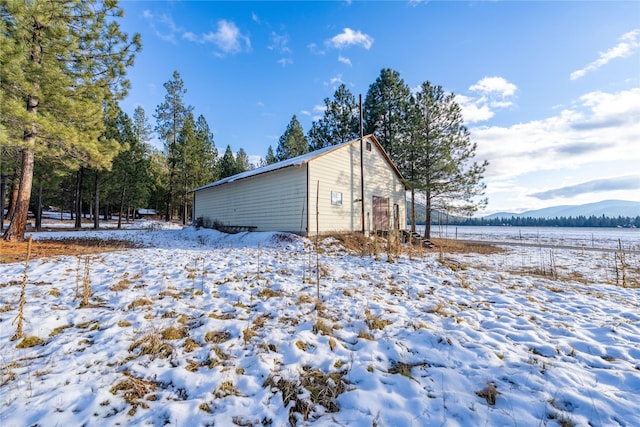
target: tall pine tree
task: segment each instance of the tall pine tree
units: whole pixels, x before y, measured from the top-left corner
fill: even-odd
[[[341,84],[333,95],[333,99],[325,98],[325,110],[322,118],[317,121],[314,121],[308,135],[310,150],[314,151],[325,147],[350,141],[359,137],[359,108],[355,98],[345,84]]]
[[[380,75],[369,88],[365,99],[364,110],[364,129],[366,134],[374,133],[383,147],[394,161],[398,160],[398,155],[402,152],[407,141],[407,125],[406,114],[410,91],[408,87],[401,78],[397,71],[385,68],[381,71]]]
[[[123,16],[116,0],[106,1],[87,0],[80,2],[42,1],[0,1],[0,45],[2,49],[0,60],[0,143],[20,147],[20,156],[18,196],[9,227],[4,236],[5,240],[18,240],[24,237],[33,181],[34,161],[36,157],[49,158],[65,158],[69,165],[91,164],[94,168],[107,167],[118,150],[117,146],[100,144],[98,140],[104,129],[103,105],[124,97],[128,84],[125,75],[126,68],[132,65],[134,56],[140,47],[138,34],[131,38],[121,31],[115,18]]]
[[[268,165],[273,164],[278,162],[278,160],[274,153],[272,146],[270,145],[268,148],[266,156],[264,160],[264,164]]]
[[[309,145],[302,128],[295,114],[293,116],[284,133],[279,140],[276,156],[279,161],[285,160],[291,158],[307,153],[309,150]]]
[[[480,163],[473,161],[477,145],[470,140],[470,133],[464,125],[461,109],[455,100],[455,94],[445,92],[441,86],[435,86],[428,82],[423,83],[415,96],[413,129],[415,133],[413,142],[417,147],[415,154],[418,186],[424,192],[426,201],[426,215],[425,238],[429,238],[432,214],[435,210],[458,215],[468,215],[487,203],[486,199],[477,200],[484,193],[485,185],[481,182],[488,164],[487,160]]]
[[[229,145],[227,145],[225,152],[219,163],[220,178],[222,179],[236,174],[237,166],[234,154]]]
[[[186,106],[183,99],[187,91],[178,71],[174,71],[173,75],[173,79],[164,84],[166,91],[165,100],[161,104],[157,106],[155,115],[156,121],[156,131],[162,140],[164,140],[169,176],[167,190],[165,220],[168,221],[172,220],[174,205],[174,193],[178,183],[179,178],[180,150],[178,144],[178,136],[189,113],[193,110],[193,106]]]

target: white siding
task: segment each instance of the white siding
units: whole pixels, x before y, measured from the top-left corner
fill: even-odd
[[[365,222],[367,231],[373,231],[373,196],[389,198],[389,228],[393,228],[393,211],[394,205],[398,205],[399,213],[399,227],[401,230],[406,229],[406,193],[404,185],[399,177],[388,163],[384,156],[378,149],[376,144],[372,144],[371,152],[365,149],[364,154],[365,206]]]
[[[309,210],[310,214],[309,221],[309,235],[316,234],[316,219],[321,233],[340,231],[350,231],[361,230],[361,206],[359,201],[360,193],[359,143],[351,144],[313,159],[309,163]],[[331,205],[331,191],[342,192],[342,205]],[[319,195],[317,207],[318,213],[316,218],[316,195]]]
[[[224,225],[257,227],[257,231],[284,231],[312,235],[316,234],[316,220],[320,233],[362,230],[362,218],[360,146],[359,139],[349,143],[302,159],[303,163],[269,171],[256,175],[251,175],[210,187],[204,187],[195,191],[194,202],[194,218],[202,218],[211,222],[216,221]],[[394,219],[394,205],[398,205],[399,214],[398,219],[400,229],[406,229],[406,203],[405,189],[401,179],[373,139],[371,141],[371,151],[366,150],[365,137],[363,159],[365,192],[364,197],[365,231],[373,231],[373,197],[389,198],[389,223],[387,228],[392,228]],[[342,193],[342,204],[332,204],[331,198],[332,192]]]
[[[248,226],[257,226],[256,231],[271,231],[275,230],[289,232],[302,233],[306,231],[307,204],[306,165],[300,167],[290,167],[200,190],[195,192],[194,209],[194,218],[201,217],[213,221],[217,221],[225,225]]]
[[[355,141],[347,146],[312,159],[309,164],[309,234],[316,234],[316,198],[317,186],[319,181],[318,222],[320,233],[339,231],[360,231],[362,227],[360,165],[360,141]],[[364,173],[365,230],[373,232],[373,219],[372,214],[373,196],[389,198],[390,220],[389,228],[393,227],[393,208],[396,203],[399,208],[399,229],[406,229],[406,204],[405,188],[401,180],[374,143],[371,144],[371,151],[366,151],[366,139],[364,145],[363,165]],[[343,206],[331,205],[331,191],[338,191],[343,193]]]

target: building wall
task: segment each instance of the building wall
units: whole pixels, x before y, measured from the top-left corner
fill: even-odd
[[[206,221],[216,221],[224,225],[255,226],[257,231],[282,231],[315,235],[317,227],[321,234],[333,232],[362,231],[360,163],[360,142],[356,140],[345,146],[318,156],[299,166],[289,167],[196,191],[194,197],[194,219],[202,218]],[[365,231],[374,231],[373,214],[373,197],[389,198],[389,220],[386,229],[394,228],[394,205],[398,205],[398,221],[400,230],[406,229],[406,199],[404,185],[375,143],[371,142],[371,150],[367,151],[365,137],[363,158],[365,193],[364,197],[365,217]],[[341,204],[332,203],[332,193],[341,195]]]
[[[356,231],[361,229],[360,199],[360,181],[359,148],[352,144],[339,149],[332,151],[316,158],[309,162],[309,235],[316,235],[316,223],[321,234],[336,231]],[[342,195],[342,204],[338,205],[331,203],[332,191]]]
[[[355,141],[351,144],[341,149],[330,152],[314,159],[309,164],[309,234],[316,234],[316,222],[321,234],[336,231],[360,231],[362,227],[360,165],[360,141]],[[374,231],[373,218],[373,196],[389,198],[389,228],[393,227],[394,204],[398,206],[398,220],[400,229],[406,229],[406,199],[404,185],[375,144],[371,142],[371,151],[367,151],[365,138],[363,161],[364,177],[365,231]],[[331,191],[342,193],[342,205],[331,204]],[[318,196],[318,215],[316,215],[316,193]]]
[[[225,225],[248,226],[257,226],[256,231],[270,231],[274,230],[304,234],[307,226],[306,222],[307,214],[307,191],[306,180],[307,168],[304,164],[302,167],[290,167],[197,191],[194,197],[194,218],[202,218],[212,221],[217,221]]]

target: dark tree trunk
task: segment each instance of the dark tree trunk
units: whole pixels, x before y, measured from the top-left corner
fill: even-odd
[[[172,202],[171,204],[172,198],[172,194],[170,188],[167,193],[166,209],[165,220],[165,221],[169,222],[172,218],[172,211],[171,213],[172,206]]]
[[[122,221],[122,217],[124,209],[125,195],[125,187],[123,186],[121,193],[119,211],[117,228],[121,230]]]
[[[100,225],[100,192],[99,175],[99,171],[95,171],[94,190],[94,224],[93,228],[97,230]]]
[[[8,210],[6,218],[10,220],[13,216],[17,202],[19,189],[19,177],[15,176],[13,179],[11,185],[11,192],[8,205]]]
[[[82,197],[83,175],[83,170],[82,166],[77,173],[76,179],[75,200],[75,228],[79,230],[82,226]]]
[[[34,160],[35,157],[33,148],[23,148],[21,155],[22,159],[19,178],[18,194],[16,199],[15,206],[9,227],[3,236],[6,241],[23,240],[26,228],[33,178]],[[36,136],[32,134],[24,139],[34,142]]]
[[[415,226],[416,221],[415,212],[415,190],[412,186],[411,191],[411,232],[415,232],[416,227]]]
[[[4,229],[4,222],[5,218],[4,213],[7,184],[8,176],[3,174],[0,179],[0,231]]]
[[[431,229],[431,218],[432,214],[431,199],[431,195],[430,191],[426,191],[426,206],[425,229],[424,238],[426,239],[430,239]]]
[[[38,195],[36,200],[36,204],[34,213],[35,219],[35,225],[36,231],[41,231],[42,225],[42,184],[40,184],[38,190]]]

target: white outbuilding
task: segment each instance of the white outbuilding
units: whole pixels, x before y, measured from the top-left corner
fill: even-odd
[[[368,134],[362,140],[358,139],[345,143],[328,147],[280,162],[234,175],[193,190],[194,196],[193,217],[196,222],[210,228],[214,226],[230,230],[279,231],[310,235],[338,232],[361,231],[368,232],[406,229],[406,190],[403,177],[374,136]]]

